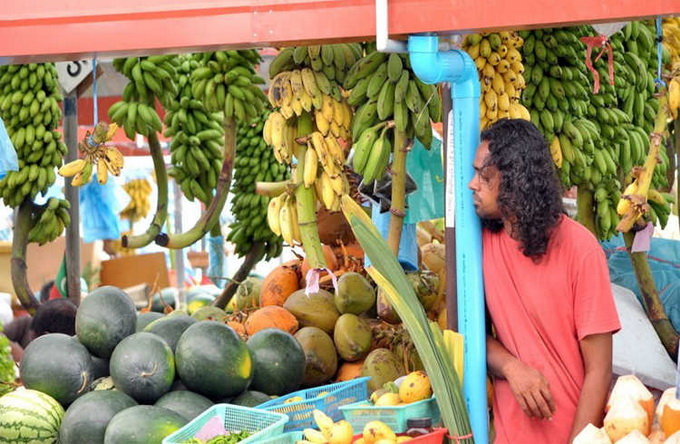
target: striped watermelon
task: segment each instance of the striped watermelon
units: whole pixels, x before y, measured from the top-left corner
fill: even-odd
[[[0,442],[9,444],[22,443],[48,444],[57,442],[59,429],[64,412],[63,407],[53,398],[41,392],[24,388],[20,388],[10,393],[0,397]]]

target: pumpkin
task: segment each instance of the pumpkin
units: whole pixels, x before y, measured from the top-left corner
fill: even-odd
[[[673,397],[665,403],[660,419],[660,424],[662,429],[666,436],[671,436],[680,430],[680,402],[677,398]]]
[[[639,431],[645,436],[650,434],[650,424],[648,412],[642,407],[640,403],[631,398],[627,398],[619,397],[615,402],[611,404],[607,413],[604,419],[604,428],[612,442],[616,442],[635,430]]]
[[[260,303],[262,307],[271,306],[282,306],[291,294],[300,288],[300,278],[298,274],[298,269],[297,265],[299,262],[295,261],[295,264],[284,264],[273,269],[265,278],[262,284],[260,296]]]
[[[636,376],[632,375],[623,375],[618,378],[613,388],[606,406],[606,410],[609,410],[613,404],[617,403],[620,399],[629,398],[638,402],[647,413],[648,417],[648,422],[651,426],[653,422],[654,416],[655,401],[652,394]]]
[[[363,364],[363,360],[355,362],[344,362],[340,367],[336,375],[336,381],[341,382],[351,380],[356,378],[361,377],[361,372]]]
[[[261,330],[268,328],[277,328],[288,332],[292,334],[296,332],[298,328],[298,322],[294,315],[282,307],[274,305],[258,309],[249,316],[245,323],[245,330],[250,337]]]
[[[604,429],[595,427],[593,424],[589,423],[573,440],[572,444],[611,444],[611,441],[608,436]]]

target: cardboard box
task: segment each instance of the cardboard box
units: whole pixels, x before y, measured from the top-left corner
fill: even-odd
[[[161,289],[169,286],[169,278],[165,254],[161,252],[124,257],[103,261],[101,263],[100,281],[101,285],[112,285],[122,288],[132,287],[142,284],[146,284],[153,289]]]

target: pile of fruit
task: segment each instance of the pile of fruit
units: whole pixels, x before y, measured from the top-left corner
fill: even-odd
[[[635,375],[625,375],[618,378],[612,390],[606,405],[606,415],[604,421],[604,427],[598,428],[589,423],[575,438],[573,444],[650,443],[664,443],[671,444],[680,442],[680,402],[676,397],[676,388],[669,388],[663,393],[656,405],[654,396]]]

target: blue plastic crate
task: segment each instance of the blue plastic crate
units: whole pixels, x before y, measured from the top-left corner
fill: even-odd
[[[436,426],[440,423],[441,419],[440,411],[435,398],[434,397],[408,404],[393,406],[380,406],[376,407],[372,403],[364,401],[342,406],[340,409],[345,418],[352,426],[355,431],[362,430],[367,423],[371,421],[378,420],[383,422],[389,426],[395,433],[404,433],[407,429],[407,420],[411,418],[421,418],[428,417],[432,419],[432,424]]]
[[[254,433],[239,443],[259,443],[266,439],[282,434],[288,418],[285,414],[265,411],[258,409],[228,404],[215,404],[183,427],[163,440],[162,444],[179,444],[195,436],[212,418],[217,417],[223,422],[225,430],[235,432],[246,431]]]
[[[312,413],[315,409],[321,410],[335,421],[342,419],[342,413],[339,407],[368,399],[368,388],[367,383],[369,376],[313,388],[297,391],[266,402],[257,406],[257,408],[287,414],[289,419],[285,426],[285,432],[296,431],[316,427]],[[294,397],[301,397],[301,401],[286,403],[286,401]]]

